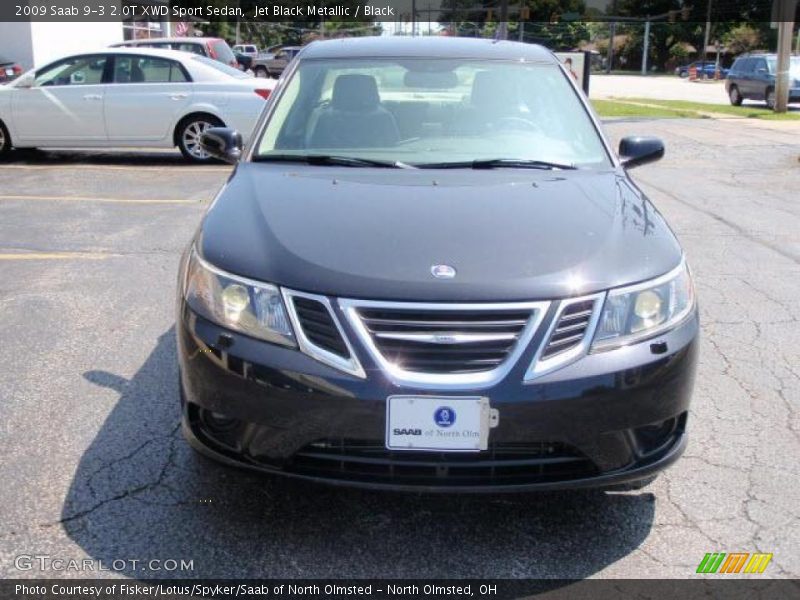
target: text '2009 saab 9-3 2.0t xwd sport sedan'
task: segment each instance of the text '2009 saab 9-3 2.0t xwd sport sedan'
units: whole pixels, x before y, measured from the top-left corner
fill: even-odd
[[[230,464],[303,478],[368,487],[434,491],[527,490],[564,487],[629,485],[645,480],[674,461],[683,450],[697,351],[698,317],[691,277],[680,245],[660,214],[628,177],[625,169],[662,157],[661,141],[641,136],[622,140],[618,157],[610,148],[581,92],[551,52],[536,46],[486,40],[365,38],[314,43],[303,50],[283,78],[246,148],[232,129],[214,128],[202,136],[205,150],[238,166],[207,212],[182,261],[179,278],[178,334],[184,431],[195,448]]]

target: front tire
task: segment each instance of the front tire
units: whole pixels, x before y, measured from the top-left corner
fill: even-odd
[[[729,98],[731,105],[736,106],[742,106],[743,99],[739,91],[737,86],[734,85],[730,87],[729,94]]]
[[[269,78],[270,75],[268,70],[264,67],[256,67],[255,72],[255,76],[258,78]]]
[[[206,163],[210,162],[214,159],[200,147],[200,138],[203,132],[212,127],[219,127],[225,125],[219,119],[211,115],[203,114],[191,115],[183,119],[176,128],[176,139],[177,145],[184,157],[188,160],[197,163]]]
[[[10,152],[12,147],[10,135],[4,124],[0,121],[0,158],[6,157]]]

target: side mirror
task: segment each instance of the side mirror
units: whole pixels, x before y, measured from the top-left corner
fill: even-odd
[[[242,152],[243,142],[241,134],[237,131],[231,128],[223,127],[214,127],[206,130],[202,135],[200,141],[200,145],[203,150],[213,157],[231,164],[235,164],[240,160]]]
[[[623,167],[628,169],[659,160],[665,155],[665,148],[661,139],[653,137],[637,136],[623,138],[620,142],[619,149],[619,154]]]
[[[20,89],[31,89],[34,85],[35,77],[30,74],[21,77],[15,81],[13,87]]]

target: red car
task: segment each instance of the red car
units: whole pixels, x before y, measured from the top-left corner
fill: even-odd
[[[23,70],[19,64],[3,56],[0,56],[0,85],[12,81],[22,74]]]
[[[168,49],[195,53],[218,61],[235,68],[239,67],[236,57],[227,42],[223,38],[203,37],[189,37],[179,38],[159,38],[135,40],[114,44],[114,47],[144,47]]]

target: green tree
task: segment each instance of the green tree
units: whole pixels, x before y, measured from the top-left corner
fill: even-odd
[[[761,34],[758,30],[747,24],[743,23],[734,27],[723,36],[723,42],[729,53],[736,55],[741,53],[753,51],[762,47],[762,38]]]

